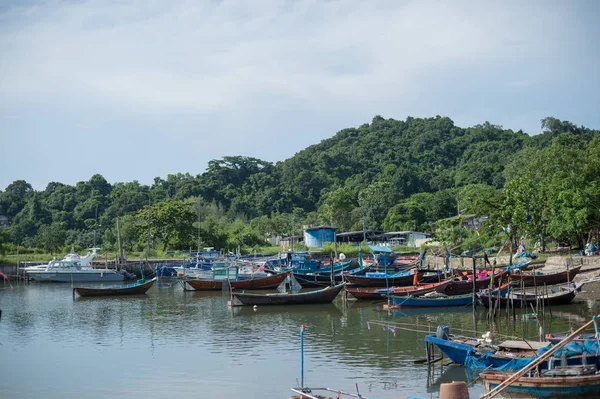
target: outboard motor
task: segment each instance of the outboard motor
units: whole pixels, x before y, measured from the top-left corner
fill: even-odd
[[[436,336],[438,339],[447,340],[449,336],[449,327],[445,325],[441,324],[437,326],[436,332]]]

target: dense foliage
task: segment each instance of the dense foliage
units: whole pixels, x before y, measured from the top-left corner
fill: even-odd
[[[542,119],[542,133],[532,136],[487,123],[468,128],[456,127],[450,118],[442,117],[397,121],[376,116],[370,124],[342,130],[332,137],[301,151],[291,158],[275,164],[245,156],[230,156],[210,161],[204,173],[168,175],[166,179],[157,177],[150,186],[134,182],[110,184],[99,174],[73,186],[51,181],[44,191],[36,191],[24,180],[16,180],[0,193],[0,214],[10,218],[11,226],[0,228],[0,250],[11,251],[15,245],[44,248],[52,253],[66,246],[88,247],[95,245],[110,250],[117,248],[116,221],[120,219],[122,245],[129,251],[152,247],[164,249],[184,249],[208,246],[225,249],[254,248],[264,245],[267,238],[278,235],[299,234],[303,224],[329,224],[344,230],[381,229],[437,232],[441,240],[456,247],[499,244],[507,238],[532,237],[543,242],[549,239],[580,245],[597,232],[600,222],[600,132],[553,118]],[[461,223],[443,221],[458,214],[490,217],[476,236],[458,231]]]

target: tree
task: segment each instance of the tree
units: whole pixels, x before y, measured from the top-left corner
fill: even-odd
[[[22,210],[32,194],[34,193],[32,186],[24,180],[17,180],[7,186],[5,190],[0,195],[0,204],[5,215],[9,217],[14,217]]]
[[[66,232],[63,225],[60,223],[53,223],[49,225],[43,225],[39,228],[36,239],[37,245],[41,246],[52,254],[58,249],[64,245],[66,237]]]
[[[398,196],[392,185],[388,182],[382,181],[372,183],[370,186],[360,192],[358,197],[360,205],[364,210],[367,228],[374,229],[380,229],[382,226],[388,211],[393,205],[397,203]]]
[[[196,215],[192,212],[190,204],[182,201],[172,200],[172,201],[155,204],[147,206],[138,212],[136,216],[138,224],[137,225],[140,232],[144,232],[149,229],[151,237],[162,242],[164,251],[170,246],[181,248],[194,244],[194,229],[193,224],[196,219]]]
[[[352,212],[358,205],[351,190],[347,188],[341,188],[325,194],[323,203],[319,208],[318,213],[319,217],[327,224],[337,227],[343,231],[350,229],[355,222]]]

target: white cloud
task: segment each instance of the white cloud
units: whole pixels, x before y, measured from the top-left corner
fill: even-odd
[[[95,126],[112,113],[143,131],[147,122],[166,134],[155,133],[154,139],[162,143],[161,151],[169,148],[169,137],[190,138],[195,130],[213,133],[202,136],[216,147],[219,140],[229,140],[225,152],[256,148],[254,155],[268,158],[269,142],[274,136],[296,140],[298,147],[283,155],[287,156],[336,132],[329,130],[368,122],[374,114],[397,118],[440,115],[461,116],[456,123],[473,124],[486,120],[511,127],[511,121],[522,121],[523,112],[512,116],[510,109],[498,109],[484,101],[517,92],[535,90],[552,85],[562,90],[573,78],[573,62],[589,63],[589,57],[598,57],[598,44],[592,40],[593,24],[575,23],[585,12],[584,2],[500,2],[388,1],[368,2],[356,0],[340,1],[103,1],[49,1],[0,9],[0,121],[34,108],[74,118],[81,114],[81,120],[69,121],[72,126]],[[46,127],[70,138],[65,120],[48,118]],[[530,126],[537,126],[540,115]],[[254,138],[249,145],[245,137]]]
[[[536,24],[531,22],[531,13],[538,13],[541,8],[503,10],[500,5],[466,3],[458,7],[442,2],[392,2],[383,7],[363,1],[307,2],[270,1],[266,2],[117,2],[91,1],[79,3],[44,3],[30,9],[13,9],[7,13],[14,22],[2,38],[1,47],[12,56],[4,58],[0,71],[9,78],[3,85],[3,92],[25,100],[65,92],[83,93],[105,101],[129,104],[150,111],[186,108],[190,110],[209,112],[239,104],[263,93],[282,94],[307,101],[330,101],[334,99],[353,104],[357,91],[363,96],[394,93],[398,90],[418,90],[413,83],[419,75],[430,70],[438,72],[454,66],[483,65],[501,57],[527,56],[541,47],[542,34],[535,35]],[[555,26],[555,17],[542,15],[538,19]],[[529,43],[523,43],[524,30],[530,30]]]

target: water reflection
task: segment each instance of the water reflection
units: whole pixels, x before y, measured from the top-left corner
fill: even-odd
[[[204,396],[223,397],[244,396],[270,398],[287,397],[299,374],[299,326],[306,323],[305,348],[305,370],[307,383],[352,390],[356,382],[366,396],[389,398],[413,395],[434,397],[441,382],[464,379],[464,369],[437,364],[431,368],[413,361],[424,358],[424,333],[433,332],[440,321],[449,326],[451,331],[468,335],[478,335],[491,330],[499,337],[538,337],[540,325],[547,332],[560,332],[575,328],[588,320],[595,308],[587,303],[545,310],[538,319],[524,319],[519,311],[514,316],[503,311],[491,321],[484,308],[472,313],[470,308],[386,311],[379,304],[338,300],[328,305],[278,307],[227,307],[229,296],[220,292],[183,292],[180,285],[159,282],[144,296],[73,299],[70,285],[52,284],[16,284],[13,290],[0,288],[0,303],[4,312],[0,324],[0,355],[2,359],[4,383],[0,387],[0,397],[102,398],[126,395],[133,398],[169,397],[176,383],[178,399],[197,397],[200,387]],[[34,372],[45,376],[35,386],[23,384],[23,375]],[[481,383],[477,381],[470,391],[482,392]]]

